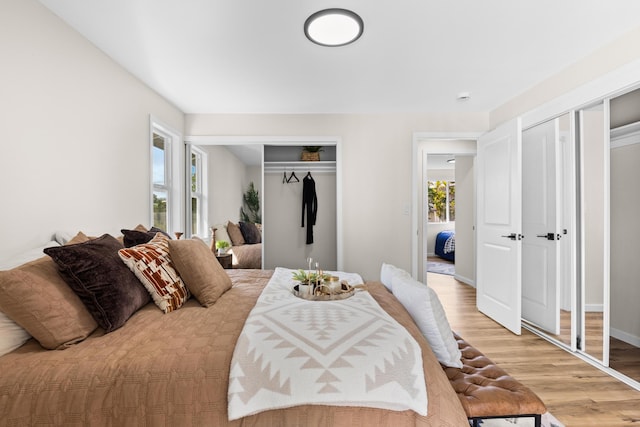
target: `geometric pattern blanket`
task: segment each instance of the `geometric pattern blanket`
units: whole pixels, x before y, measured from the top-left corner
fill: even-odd
[[[410,409],[422,415],[427,415],[427,395],[420,347],[405,328],[383,310],[367,291],[358,291],[350,298],[334,301],[309,301],[293,296],[293,269],[277,268],[246,321],[236,345],[231,365],[228,395],[229,421],[268,410],[308,404],[373,407],[399,411]],[[360,276],[341,272],[327,272],[353,285],[362,283]]]

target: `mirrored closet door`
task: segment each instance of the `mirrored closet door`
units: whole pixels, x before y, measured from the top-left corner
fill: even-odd
[[[568,349],[579,353],[635,387],[640,384],[640,316],[636,307],[640,298],[640,264],[637,259],[640,249],[640,194],[637,190],[640,172],[640,89],[595,102],[556,118],[523,130],[523,194],[523,223],[549,227],[551,213],[555,213],[557,222],[554,246],[560,252],[555,256],[549,256],[551,249],[543,247],[545,231],[532,228],[524,234],[528,244],[523,246],[523,321],[526,326]],[[551,309],[557,300],[559,326],[552,314],[539,318],[546,308]],[[561,184],[556,186],[558,206],[552,204],[553,178]],[[554,171],[551,151],[555,153],[558,168]],[[558,150],[552,143],[543,148],[543,142],[555,140]],[[548,283],[553,280],[559,281],[556,289]],[[524,308],[528,303],[533,309],[528,311]],[[551,237],[551,229],[545,233]]]

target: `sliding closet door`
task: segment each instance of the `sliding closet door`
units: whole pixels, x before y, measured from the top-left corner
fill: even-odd
[[[561,267],[560,259],[563,234],[560,226],[561,206],[559,186],[562,182],[558,166],[559,154],[559,120],[555,119],[524,130],[522,144],[523,160],[522,165],[523,181],[523,233],[526,237],[522,244],[522,311],[523,319],[557,336],[560,332],[559,287]]]
[[[610,183],[609,162],[610,155],[609,142],[609,107],[608,100],[580,110],[578,115],[581,162],[581,205],[581,270],[582,284],[580,293],[582,305],[581,349],[608,367],[609,350],[609,254],[610,250],[609,235],[609,216],[610,208],[609,191]]]
[[[479,310],[519,336],[521,329],[521,256],[522,234],[521,169],[521,124],[519,118],[499,127],[495,130],[484,135],[478,141],[477,166],[478,177],[477,186],[478,205],[477,214],[478,239],[477,262],[477,305]]]

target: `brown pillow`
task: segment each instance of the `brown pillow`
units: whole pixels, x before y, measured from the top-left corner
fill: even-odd
[[[204,307],[208,307],[214,304],[222,294],[232,287],[231,280],[214,255],[208,247],[200,241],[192,239],[193,240],[172,240],[168,242],[170,254],[175,266],[186,285],[194,296]]]
[[[149,294],[136,277],[119,258],[118,250],[123,248],[122,244],[107,233],[98,238],[74,245],[46,248],[45,253],[53,258],[60,270],[61,275],[80,299],[99,325],[108,333],[122,326],[133,313],[148,303],[150,299]]]
[[[146,231],[122,229],[121,231],[124,237],[124,246],[128,248],[128,247],[132,247],[140,244],[147,243],[153,239],[158,232],[163,234],[168,238],[170,238],[169,234],[162,230],[153,226],[150,230]]]
[[[173,311],[181,307],[190,297],[190,293],[177,272],[170,257],[168,244],[169,238],[159,232],[150,242],[141,244],[134,247],[121,249],[118,252],[120,258],[132,271],[148,291],[156,305],[166,313]]]
[[[254,244],[261,243],[261,236],[260,232],[257,227],[256,224],[248,222],[239,222],[240,229],[246,244]]]
[[[240,246],[245,244],[245,241],[243,235],[239,226],[229,221],[227,225],[227,231],[230,238],[233,246]]]
[[[62,349],[85,339],[98,326],[81,301],[59,274],[56,264],[48,257],[43,257],[7,271],[0,271],[0,310],[21,326],[45,348],[50,349]]]
[[[82,232],[80,231],[71,239],[65,245],[69,245],[81,243],[85,242],[91,239],[91,238],[87,236]]]

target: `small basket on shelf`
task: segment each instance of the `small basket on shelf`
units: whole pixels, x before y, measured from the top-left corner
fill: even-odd
[[[320,152],[324,150],[322,146],[304,146],[301,155],[301,160],[304,161],[320,161]]]

